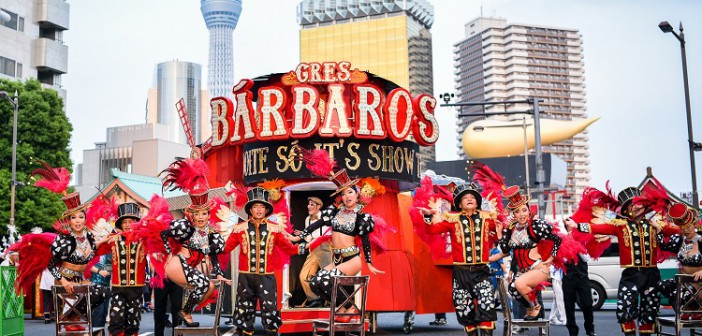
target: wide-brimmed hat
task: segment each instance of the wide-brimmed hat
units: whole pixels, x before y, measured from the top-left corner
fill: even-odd
[[[265,218],[271,215],[273,211],[273,207],[269,201],[269,191],[261,187],[255,187],[247,191],[247,196],[248,200],[244,207],[247,214],[251,217],[251,208],[254,204],[259,203],[265,205],[266,209]]]
[[[119,204],[117,210],[118,214],[118,218],[115,222],[115,227],[122,230],[122,220],[129,218],[139,221],[141,219],[140,214],[140,210],[138,204],[131,202],[126,203]]]
[[[477,202],[477,208],[480,209],[482,202],[482,196],[478,190],[476,185],[471,183],[470,184],[466,183],[466,184],[457,185],[453,192],[453,205],[456,210],[459,211],[461,210],[460,205],[462,197],[467,194],[472,194],[475,198]]]
[[[519,186],[515,185],[509,187],[504,190],[503,194],[509,201],[507,206],[512,212],[523,205],[527,204],[530,200],[530,195],[523,195],[521,194]]]
[[[619,192],[617,196],[618,201],[621,205],[620,212],[623,214],[627,207],[632,202],[635,197],[641,196],[641,191],[636,187],[628,187]]]
[[[351,179],[348,175],[346,169],[340,169],[328,178],[337,186],[336,191],[331,194],[332,197],[349,187],[356,185],[360,179]]]
[[[668,213],[671,218],[676,225],[681,226],[689,225],[691,224],[696,225],[698,221],[698,213],[695,209],[691,208],[686,205],[682,203],[676,203],[672,205],[668,211]]]

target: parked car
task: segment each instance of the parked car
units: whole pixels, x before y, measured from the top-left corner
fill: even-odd
[[[592,289],[593,308],[598,311],[608,299],[616,300],[617,296],[619,282],[623,270],[620,266],[619,259],[619,250],[617,238],[613,236],[611,246],[596,260],[592,260],[588,263],[589,277]],[[678,271],[678,264],[676,259],[670,259],[658,264],[659,269],[661,273],[661,279],[673,278]],[[553,291],[549,288],[542,292],[542,296],[545,302],[553,299]],[[664,297],[661,297],[661,304],[664,305],[668,304]]]

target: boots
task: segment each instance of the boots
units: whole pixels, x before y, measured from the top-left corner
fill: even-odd
[[[265,330],[266,334],[266,336],[278,336],[279,334],[278,335],[278,330],[276,329],[272,330]]]

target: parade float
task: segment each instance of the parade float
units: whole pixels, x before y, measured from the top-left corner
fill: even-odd
[[[234,101],[226,97],[216,97],[211,100],[213,134],[209,140],[193,149],[192,156],[204,158],[210,169],[209,181],[212,187],[224,186],[230,181],[251,187],[277,178],[286,181],[282,191],[290,209],[290,220],[295,229],[302,229],[307,212],[307,197],[316,196],[324,200],[325,206],[334,203],[330,196],[336,186],[328,180],[315,177],[296,156],[300,149],[324,149],[353,178],[371,177],[378,180],[387,191],[367,205],[364,211],[382,217],[393,229],[382,237],[386,247],[385,253],[373,255],[374,265],[387,273],[373,276],[365,265],[361,274],[370,275],[367,306],[372,322],[379,312],[406,312],[428,313],[452,311],[451,296],[451,274],[450,263],[435,263],[425,245],[415,238],[407,210],[412,200],[406,192],[419,185],[421,173],[418,154],[421,146],[433,146],[439,137],[439,126],[433,114],[437,101],[429,94],[411,95],[408,91],[387,80],[354,68],[347,62],[301,63],[292,71],[242,80],[233,87]],[[290,265],[277,274],[283,319],[282,333],[310,331],[312,319],[328,316],[330,308],[295,308],[298,276],[300,263],[293,258]]]

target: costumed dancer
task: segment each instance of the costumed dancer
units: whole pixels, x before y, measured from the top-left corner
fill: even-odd
[[[112,239],[110,243],[112,250],[112,277],[111,281],[112,291],[112,303],[110,309],[110,323],[108,329],[111,335],[125,336],[130,335],[138,335],[141,318],[141,308],[143,288],[146,284],[146,275],[147,269],[146,252],[142,243],[129,235],[133,228],[141,218],[138,203],[121,203],[118,207],[118,217],[115,223],[115,228],[123,234]]]
[[[445,242],[439,234],[446,233],[450,234],[454,268],[452,272],[453,282],[452,298],[458,322],[463,326],[467,334],[492,335],[497,317],[495,310],[494,292],[489,264],[490,250],[496,240],[495,230],[496,212],[481,211],[483,197],[474,184],[463,184],[456,187],[453,193],[452,206],[458,212],[442,212],[441,208],[442,198],[434,193],[430,177],[425,177],[415,195],[410,213],[415,224],[419,237],[424,237],[428,234]],[[502,180],[501,176],[491,171],[487,166],[482,165],[479,167]],[[435,246],[442,251],[447,250],[442,244],[434,245],[430,243],[430,246]],[[423,222],[419,223],[417,211],[423,215]],[[487,197],[501,198],[500,194],[491,194]]]
[[[341,205],[337,207],[333,205],[323,210],[320,219],[311,224],[298,235],[288,238],[295,242],[300,242],[323,226],[331,226],[332,232],[328,238],[332,244],[332,263],[321,270],[311,279],[310,284],[312,291],[326,301],[330,301],[333,288],[332,276],[354,276],[359,273],[362,267],[361,252],[355,240],[360,238],[364,256],[370,271],[374,274],[385,273],[373,266],[371,256],[372,244],[381,247],[379,236],[372,238],[371,234],[374,230],[376,222],[382,220],[362,211],[364,205],[360,202],[368,202],[382,186],[378,183],[364,184],[365,191],[362,195],[358,185],[359,179],[350,179],[345,169],[335,170],[336,163],[325,150],[314,150],[312,151],[303,151],[302,160],[306,162],[306,166],[314,175],[327,178],[337,186],[336,191],[330,196],[341,195]],[[341,307],[338,312],[351,314],[335,318],[337,322],[349,322],[354,314],[359,314],[350,302],[347,307]],[[336,307],[342,303],[342,296],[338,294],[339,302],[333,303]],[[380,226],[386,225],[384,220]]]
[[[698,211],[681,203],[676,203],[670,207],[668,213],[674,224],[680,227],[680,234],[676,233],[669,236],[667,242],[662,229],[661,224],[665,225],[665,222],[652,221],[651,225],[655,227],[657,231],[657,241],[661,249],[670,252],[675,253],[680,264],[680,273],[685,274],[694,275],[696,281],[702,280],[702,237],[697,233],[696,228],[699,224],[698,219]],[[671,278],[659,282],[657,287],[660,293],[669,299],[669,301],[674,303],[672,307],[677,307],[677,291],[675,278]],[[702,319],[702,315],[698,314],[691,316],[683,313],[682,318],[687,319],[691,318],[697,320]],[[683,301],[686,301],[690,295],[697,291],[693,289],[690,291],[685,291]]]
[[[300,306],[307,308],[321,307],[324,303],[319,296],[314,293],[310,287],[309,281],[318,271],[331,263],[331,245],[325,242],[321,244],[315,249],[308,250],[308,254],[299,274],[301,285],[306,296],[306,301]],[[305,219],[305,227],[321,218],[321,210],[323,203],[320,198],[312,196],[307,198],[308,202],[307,207],[308,215]],[[304,239],[309,244],[315,239],[321,237],[324,233],[323,229],[321,228],[313,232]],[[295,233],[300,235],[301,231]]]
[[[34,170],[31,174],[43,177],[35,182],[35,186],[42,187],[59,194],[63,194],[62,200],[67,208],[59,219],[55,222],[54,228],[59,235],[53,235],[49,233],[31,234],[25,235],[14,249],[19,251],[22,262],[18,268],[17,289],[26,288],[27,283],[33,283],[44,268],[48,268],[55,280],[55,284],[64,287],[66,292],[70,294],[74,292],[73,286],[83,284],[85,280],[85,273],[88,263],[96,256],[110,251],[103,248],[98,252],[98,248],[110,238],[107,236],[97,242],[88,224],[93,224],[95,220],[86,221],[86,209],[90,204],[82,204],[80,200],[80,194],[76,192],[66,195],[66,189],[70,180],[70,174],[66,168],[53,168],[44,162],[39,161],[43,167]],[[107,295],[108,289],[98,284],[92,284],[90,290],[91,308],[101,304]],[[62,313],[63,321],[71,321],[78,318],[66,305]],[[81,325],[65,325],[65,331],[82,331],[86,328]],[[77,310],[87,311],[84,304],[78,304]],[[46,243],[53,237],[55,237],[48,248]]]
[[[641,196],[641,191],[635,187],[628,187],[621,191],[617,196],[620,207],[617,218],[610,214],[592,221],[600,224],[585,222],[565,221],[568,227],[584,233],[611,235],[617,236],[619,242],[620,258],[620,266],[624,269],[619,285],[616,315],[623,333],[630,335],[636,335],[638,319],[638,333],[643,334],[651,334],[656,332],[655,320],[658,315],[660,307],[659,299],[656,287],[660,279],[660,272],[657,266],[659,255],[657,240],[657,231],[647,216],[647,206],[633,200]],[[657,195],[663,200],[667,199],[665,189],[656,181],[657,189],[648,189],[643,194]],[[666,225],[661,231],[666,231],[672,226]]]
[[[281,212],[270,218],[275,208],[269,201],[269,191],[261,187],[256,187],[247,191],[247,202],[244,206],[245,211],[249,217],[247,221],[235,225],[227,240],[224,252],[228,253],[241,245],[241,250],[239,254],[239,271],[236,304],[233,319],[240,335],[253,335],[257,300],[260,305],[263,326],[267,335],[277,335],[282,322],[281,315],[278,309],[277,284],[274,272],[281,269],[286,262],[284,255],[294,255],[299,253],[299,248],[290,243],[285,237],[287,226],[287,216]]]
[[[532,213],[528,203],[531,197],[521,194],[518,186],[512,186],[504,190],[504,196],[509,199],[508,208],[512,213],[514,221],[502,230],[502,224],[498,223],[497,235],[500,240],[499,246],[501,252],[490,259],[493,260],[506,256],[511,250],[518,267],[518,271],[511,279],[508,290],[514,299],[527,308],[526,320],[538,320],[542,307],[537,300],[537,294],[543,288],[543,284],[548,283],[550,275],[550,266],[555,260],[564,261],[561,257],[556,259],[562,240],[561,236],[557,235],[551,225],[543,219],[537,218]]]
[[[216,276],[216,280],[231,284],[230,280],[225,279],[217,256],[224,251],[224,241],[217,229],[210,224],[211,214],[209,210],[216,209],[217,202],[209,199],[209,187],[207,179],[208,168],[206,163],[200,159],[182,159],[175,162],[163,172],[167,173],[163,179],[164,188],[181,189],[189,194],[191,203],[185,211],[185,218],[172,221],[167,229],[163,230],[160,235],[168,257],[165,264],[165,276],[176,284],[186,289],[187,296],[184,300],[182,309],[179,313],[182,323],[189,327],[199,326],[199,322],[194,322],[191,315],[195,307],[210,297],[214,291],[214,286],[209,274],[205,274],[200,267],[211,268],[210,273]],[[155,272],[159,272],[158,266]]]

